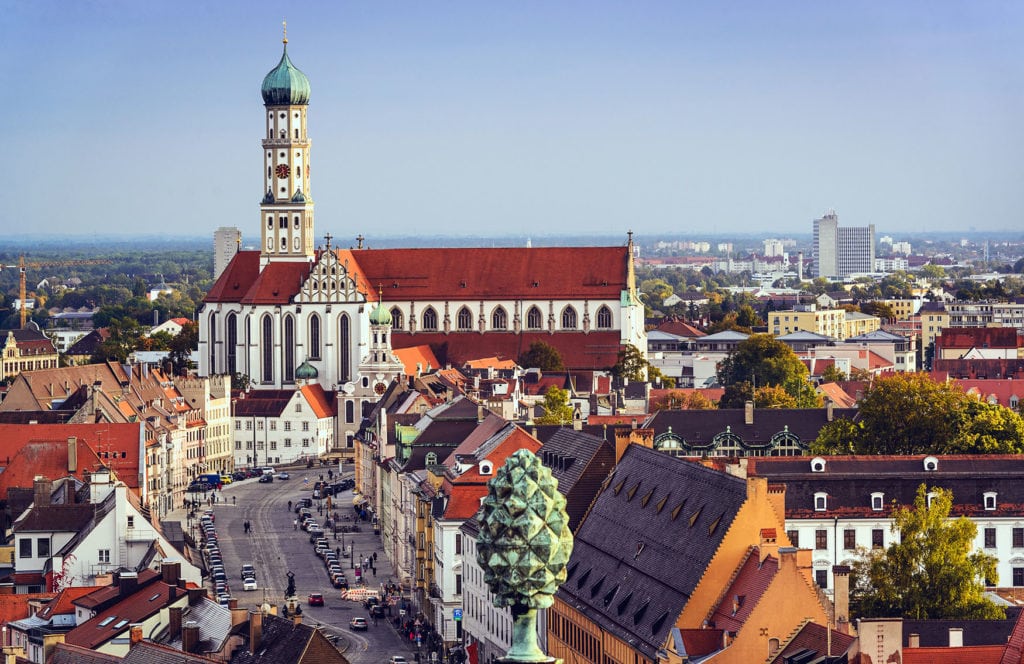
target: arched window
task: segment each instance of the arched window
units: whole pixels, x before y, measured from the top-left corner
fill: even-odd
[[[233,312],[228,315],[226,322],[226,346],[227,368],[227,374],[232,375],[238,372],[237,363],[237,315]]]
[[[542,328],[542,315],[539,309],[535,305],[529,309],[527,316],[527,329],[537,330]]]
[[[350,361],[351,345],[350,321],[347,314],[342,314],[339,320],[339,355],[340,359],[339,374],[339,381],[346,382],[351,379],[351,365]]]
[[[469,309],[464,306],[458,311],[457,318],[457,329],[463,331],[467,331],[472,329],[472,315]]]
[[[354,423],[354,401],[350,399],[345,401],[345,423]]]
[[[273,383],[274,379],[273,362],[273,318],[269,315],[265,315],[262,320],[261,340],[262,360],[262,365],[261,380],[265,383]]]
[[[216,361],[217,360],[216,355],[217,331],[216,326],[216,313],[211,312],[209,320],[209,352],[210,374],[219,373]]]
[[[508,321],[507,313],[503,307],[497,307],[493,312],[491,318],[491,327],[495,330],[503,330],[507,329]]]
[[[610,309],[606,305],[602,305],[597,312],[597,327],[600,329],[610,329],[612,326],[612,314]]]
[[[438,327],[438,319],[436,311],[432,307],[428,307],[422,314],[422,326],[423,330],[436,331]]]
[[[393,307],[390,312],[392,317],[392,330],[400,331],[404,329],[404,318],[401,310],[397,307]]]
[[[577,325],[577,312],[572,306],[568,306],[562,311],[561,322],[561,327],[564,329],[576,329]]]
[[[295,357],[295,329],[294,318],[291,316],[287,316],[284,321],[283,357],[284,377],[284,381],[289,383],[294,381]]]
[[[317,359],[321,356],[320,321],[320,317],[315,313],[310,316],[309,323],[309,357]]]
[[[286,252],[287,248],[287,239],[283,237],[281,239],[281,250]]]
[[[279,226],[282,230],[287,228],[287,218],[284,216],[280,216],[279,219]]]

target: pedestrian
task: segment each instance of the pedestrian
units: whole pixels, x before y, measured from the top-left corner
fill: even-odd
[[[292,502],[290,499],[287,504],[288,506],[288,511],[291,512],[292,508]]]
[[[377,553],[375,550],[372,554],[372,558],[374,562],[375,561],[377,560]]]
[[[293,521],[293,527],[297,532],[298,526],[298,520],[296,519],[294,520]]]
[[[374,578],[376,578],[376,571],[375,567],[371,566],[371,570]]]
[[[236,496],[232,496],[233,505],[236,505],[237,503],[237,498]]]

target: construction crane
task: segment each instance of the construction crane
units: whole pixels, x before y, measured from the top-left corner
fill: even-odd
[[[20,325],[23,329],[27,319],[26,294],[26,273],[29,268],[36,269],[40,268],[102,264],[112,262],[108,259],[57,260],[53,261],[27,262],[22,254],[17,265],[6,265],[0,264],[0,270],[18,268],[20,275],[20,286],[19,290],[20,302]]]

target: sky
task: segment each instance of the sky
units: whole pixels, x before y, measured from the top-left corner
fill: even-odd
[[[257,238],[262,184],[262,78],[281,58],[281,20],[287,20],[290,58],[312,83],[308,122],[317,231],[341,238],[417,235],[552,236],[577,234],[699,237],[728,233],[810,234],[813,219],[834,208],[843,226],[875,224],[879,233],[1024,229],[1024,3],[987,1],[813,2],[537,0],[490,2],[372,0],[304,3],[101,0],[0,0],[4,142],[8,163],[0,225],[7,234],[208,236],[226,224]]]

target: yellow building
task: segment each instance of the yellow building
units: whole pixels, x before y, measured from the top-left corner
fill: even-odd
[[[36,329],[28,328],[8,330],[4,336],[5,342],[0,363],[0,374],[4,379],[16,377],[20,372],[57,368],[59,363],[59,355],[52,341]]]
[[[950,326],[950,316],[944,309],[937,306],[926,306],[921,309],[919,313],[921,325],[921,348],[926,349],[934,343],[936,337],[940,335],[943,329]]]
[[[841,340],[867,333],[880,329],[881,321],[878,317],[857,313],[849,313],[843,309],[818,309],[812,305],[796,310],[779,311],[769,313],[768,327],[770,332],[776,336],[784,335],[799,331],[807,331]]]

